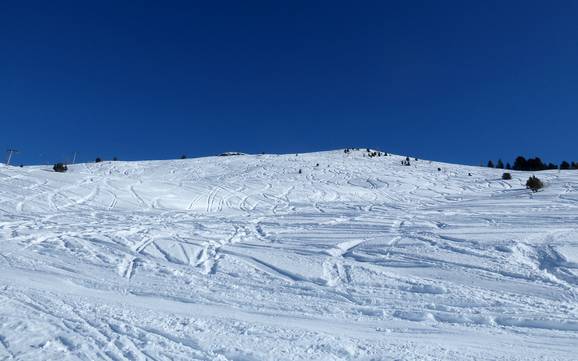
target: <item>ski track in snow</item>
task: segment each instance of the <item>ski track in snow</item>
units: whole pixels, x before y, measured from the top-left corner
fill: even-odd
[[[522,186],[530,174],[512,171],[512,181],[502,181],[500,170],[455,165],[419,160],[402,167],[400,156],[368,158],[365,151],[334,151],[306,154],[215,157],[171,161],[107,162],[71,166],[68,173],[58,174],[43,166],[20,168],[0,166],[0,360],[554,360],[575,360],[578,352],[578,171],[546,171],[539,174],[548,187],[533,195]]]

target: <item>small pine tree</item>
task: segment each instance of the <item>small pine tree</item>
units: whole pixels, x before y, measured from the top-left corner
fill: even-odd
[[[506,172],[502,174],[502,179],[505,180],[511,180],[512,178],[511,174],[508,172]]]
[[[560,165],[559,169],[562,170],[566,170],[570,169],[570,165],[567,161],[563,161]]]
[[[511,168],[511,167],[510,163],[506,163],[505,169],[510,170]]]
[[[534,176],[532,176],[527,180],[526,184],[526,188],[532,190],[532,192],[536,192],[540,189],[544,187],[544,185],[542,181],[538,178]]]
[[[496,168],[503,169],[504,169],[504,164],[501,159],[499,159],[496,165]]]
[[[492,168],[494,168],[494,164],[492,160],[489,160],[487,164],[487,167]]]
[[[181,155],[180,159],[187,159],[187,155],[183,154],[184,155]]]
[[[95,163],[99,163],[103,161],[102,160],[100,157],[98,157],[95,159]]]

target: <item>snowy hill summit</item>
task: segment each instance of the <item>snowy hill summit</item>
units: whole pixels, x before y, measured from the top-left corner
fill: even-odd
[[[500,360],[575,360],[578,349],[578,170],[535,172],[510,171],[512,180],[502,180],[503,170],[457,165],[362,150],[282,155],[239,155],[163,161],[109,162],[70,165],[65,173],[54,172],[50,166],[0,167],[0,360]],[[546,186],[536,194],[525,188],[526,179],[536,173]]]

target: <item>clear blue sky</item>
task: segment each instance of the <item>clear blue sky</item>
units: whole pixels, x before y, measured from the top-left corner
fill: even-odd
[[[313,1],[0,1],[0,146],[19,148],[15,163],[51,163],[69,158],[77,150],[80,160],[117,157],[124,160],[176,158],[182,154],[201,156],[232,150],[249,152],[294,153],[356,146],[369,147],[432,159],[473,164],[491,158],[511,161],[516,155],[541,156],[545,161],[578,160],[578,1]]]

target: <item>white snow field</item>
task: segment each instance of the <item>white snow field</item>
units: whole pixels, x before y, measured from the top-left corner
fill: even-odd
[[[65,174],[52,172],[50,165],[20,168],[0,166],[0,360],[496,360],[578,360],[578,171],[545,171],[538,174],[547,187],[534,195],[523,186],[530,173],[512,172],[513,180],[501,181],[502,170],[412,160],[410,167],[401,165],[402,156],[368,157],[365,150],[346,154],[342,151],[281,155],[245,155],[168,161],[114,162],[72,165]]]

